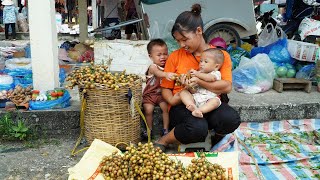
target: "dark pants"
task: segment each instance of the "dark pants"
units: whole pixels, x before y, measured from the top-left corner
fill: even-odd
[[[17,38],[16,37],[15,24],[16,23],[7,23],[9,24],[5,24],[5,39],[8,39],[9,37],[9,26],[11,26],[12,34],[11,34],[13,39]]]
[[[103,32],[104,37],[109,40],[117,39],[121,39],[121,32],[120,28],[115,28],[115,29],[104,31],[106,32]],[[118,18],[105,18],[103,22],[103,27],[110,27],[114,26],[110,24],[112,24],[116,25],[120,23],[120,22]]]
[[[73,14],[72,10],[68,10],[67,16],[68,18],[68,22],[69,24],[72,23]]]
[[[175,128],[174,133],[175,136],[178,141],[184,144],[186,144],[205,141],[208,131],[212,129],[217,133],[223,135],[231,133],[235,131],[239,126],[241,122],[239,114],[231,107],[226,103],[222,103],[219,107],[211,112],[204,114],[204,118],[200,118],[194,117],[188,109],[186,109],[185,105],[179,105],[171,107],[169,114],[170,120],[170,128]]]

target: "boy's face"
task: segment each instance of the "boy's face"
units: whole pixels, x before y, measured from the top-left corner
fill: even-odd
[[[153,63],[159,66],[164,67],[167,59],[168,57],[168,50],[166,45],[162,46],[156,45],[152,47],[151,52],[149,55],[150,59],[154,62]]]
[[[200,61],[199,68],[200,72],[207,73],[209,73],[215,70],[218,70],[219,64],[216,63],[213,56],[211,54],[204,52],[206,53],[202,53]]]

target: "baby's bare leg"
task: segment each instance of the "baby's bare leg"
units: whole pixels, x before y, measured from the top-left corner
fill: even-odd
[[[211,99],[210,99],[203,105],[198,108],[203,114],[210,112],[215,109],[219,107],[221,104],[221,102],[219,98],[213,98]]]
[[[197,108],[196,107],[194,99],[192,94],[187,90],[183,90],[180,92],[180,96],[182,101],[188,110],[193,111]]]
[[[168,130],[169,128],[169,116],[168,107],[166,102],[161,102],[159,105],[162,111],[163,123],[163,128]]]
[[[146,104],[143,104],[145,115],[146,120],[147,122],[147,126],[148,126],[150,130],[152,130],[153,118],[153,114],[154,106],[153,104],[149,104],[145,103]]]

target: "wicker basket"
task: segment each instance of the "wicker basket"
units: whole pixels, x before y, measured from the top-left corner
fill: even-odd
[[[92,90],[88,90],[85,96],[86,102],[86,108],[84,112],[84,117],[85,137],[90,144],[96,138],[104,141],[110,144],[115,145],[122,142],[125,143],[138,143],[140,140],[140,116],[137,110],[135,109],[133,104],[129,105],[127,96],[129,88],[131,89],[133,96],[134,101],[138,103],[139,106],[141,106],[142,93],[142,86],[140,78],[135,83],[128,85],[122,86],[118,91],[102,86],[100,86]]]

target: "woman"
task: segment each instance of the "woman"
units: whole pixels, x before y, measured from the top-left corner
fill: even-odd
[[[169,133],[158,140],[155,145],[165,151],[166,145],[174,143],[181,143],[186,144],[204,141],[207,135],[208,129],[212,129],[216,132],[212,139],[212,145],[213,145],[220,141],[225,135],[230,133],[237,129],[240,124],[240,118],[238,113],[226,103],[222,103],[219,107],[211,112],[204,114],[204,118],[200,118],[194,117],[188,109],[183,105],[179,96],[179,91],[183,88],[180,86],[176,86],[174,82],[163,79],[161,84],[163,97],[171,107],[169,111],[170,121],[170,127],[173,128]],[[191,69],[199,69],[200,55],[206,49],[214,47],[206,44],[203,34],[203,22],[201,16],[201,6],[198,4],[194,4],[191,11],[185,11],[178,16],[172,29],[172,35],[179,44],[181,48],[173,52],[168,59],[164,71],[180,74],[185,74]],[[230,58],[227,52],[223,51],[225,57],[224,62],[220,70],[222,78],[222,80],[213,82],[206,82],[194,77],[188,81],[182,80],[184,84],[190,86],[198,85],[217,94],[229,93],[232,89],[232,77],[231,70],[232,66]]]
[[[138,17],[138,14],[137,14],[134,0],[126,0],[125,5],[126,17],[126,21],[139,18]],[[136,34],[138,40],[142,39],[140,33],[138,29],[138,24],[136,23],[133,24],[127,25],[125,28],[126,39],[129,40],[130,40],[133,32]]]

